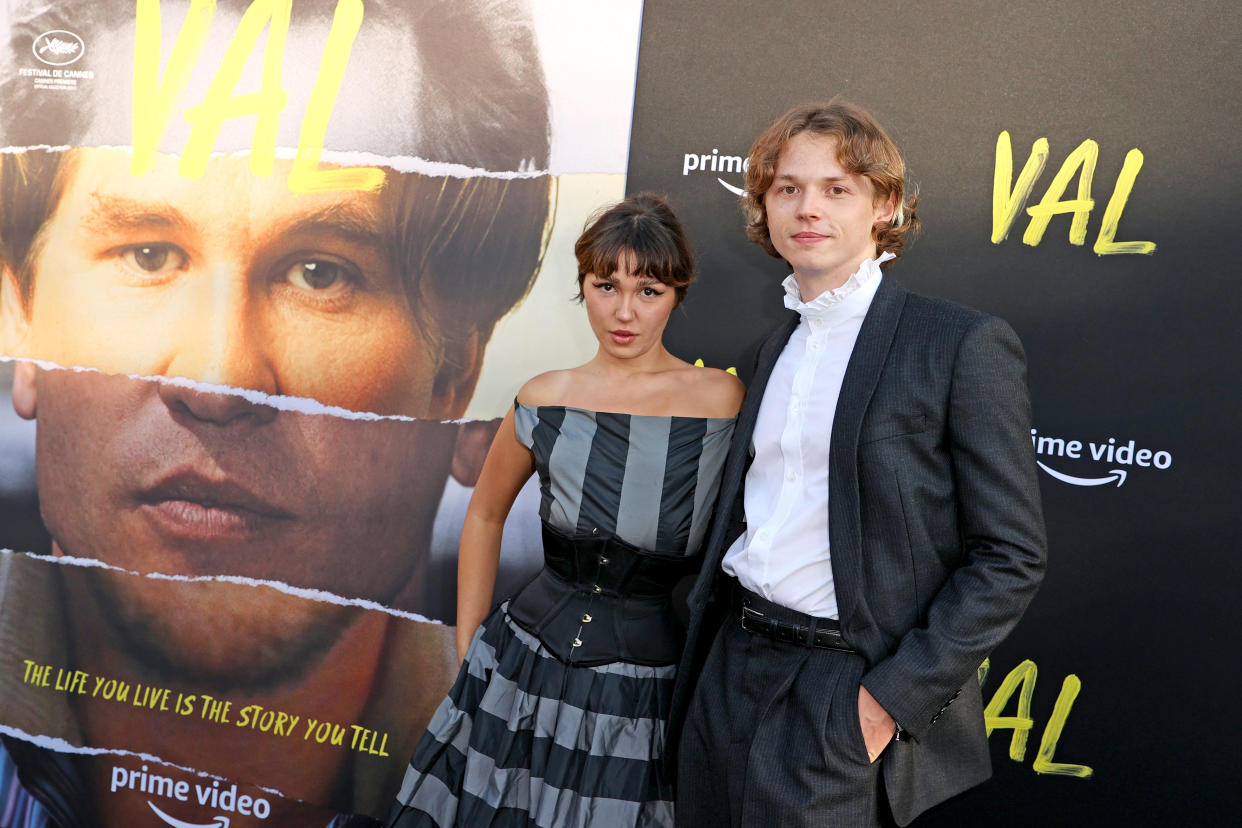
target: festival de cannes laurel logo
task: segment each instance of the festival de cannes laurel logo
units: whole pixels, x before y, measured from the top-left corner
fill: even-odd
[[[43,63],[53,66],[64,66],[74,63],[82,57],[86,46],[80,36],[65,30],[51,30],[40,35],[35,39],[32,48],[34,56]]]

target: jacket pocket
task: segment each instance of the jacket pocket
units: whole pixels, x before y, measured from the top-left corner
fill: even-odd
[[[931,424],[928,416],[924,414],[915,415],[898,415],[875,423],[865,422],[859,436],[859,445],[923,432],[927,430]]]

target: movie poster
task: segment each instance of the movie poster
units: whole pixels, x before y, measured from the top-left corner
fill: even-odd
[[[573,242],[591,211],[623,195],[641,11],[638,0],[601,4],[415,0],[135,0],[7,3],[7,57],[0,74],[0,614],[0,825],[342,825],[384,818],[417,738],[457,672],[453,644],[456,540],[465,506],[499,419],[526,377],[587,360],[596,345],[574,296]],[[521,495],[506,533],[498,595],[512,588],[540,559],[534,492]]]

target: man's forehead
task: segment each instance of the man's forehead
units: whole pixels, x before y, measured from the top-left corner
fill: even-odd
[[[812,180],[827,183],[837,181],[858,183],[868,181],[866,177],[848,170],[840,160],[840,142],[835,135],[802,132],[792,137],[785,145],[778,157],[774,172],[774,181],[789,179]]]
[[[396,18],[377,14],[366,17],[350,50],[340,93],[334,98],[324,142],[324,149],[390,155],[406,154],[419,138],[416,113],[421,74],[413,33]],[[330,26],[318,17],[299,20],[296,6],[283,50],[279,85],[288,98],[278,117],[277,146],[291,150],[299,145],[303,118],[319,75]],[[181,153],[192,130],[184,110],[203,102],[218,72],[241,19],[236,9],[220,9],[214,14],[205,42],[191,70],[185,89],[167,122],[158,148],[165,153]],[[127,146],[132,144],[133,76],[128,70],[92,87],[94,119],[78,144],[85,146]],[[134,64],[135,32],[132,24],[99,32],[91,46],[103,66],[130,67]],[[226,153],[250,151],[257,117],[249,115],[225,121],[212,150]],[[266,33],[249,53],[233,95],[240,96],[258,93],[262,88]],[[165,66],[184,19],[179,5],[161,15],[161,87],[169,81]]]
[[[152,169],[141,175],[133,175],[130,165],[132,157],[127,150],[100,148],[74,149],[60,204],[97,211],[110,203],[131,210],[140,205],[174,207],[188,212],[221,211],[231,215],[261,217],[276,214],[341,209],[350,210],[355,215],[376,215],[380,197],[370,192],[343,190],[297,194],[288,190],[286,178],[291,161],[278,161],[272,176],[253,175],[248,159],[244,155],[216,156],[208,161],[206,170],[201,179],[190,179],[180,174],[178,157],[164,154],[156,155]]]

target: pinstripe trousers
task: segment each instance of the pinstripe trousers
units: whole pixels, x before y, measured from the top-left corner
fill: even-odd
[[[856,698],[865,664],[860,655],[785,643],[743,631],[735,616],[728,617],[716,635],[690,703],[680,741],[676,814],[679,828],[795,828],[891,825],[880,775],[881,761],[869,762],[859,724]]]

